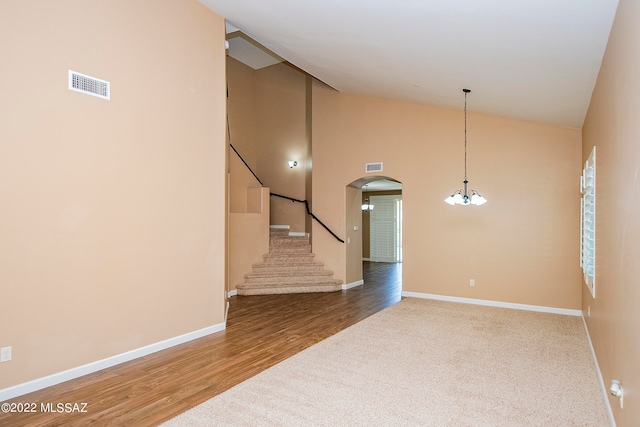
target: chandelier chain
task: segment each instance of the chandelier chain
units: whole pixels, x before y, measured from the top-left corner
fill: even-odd
[[[464,171],[465,181],[467,181],[467,95],[468,91],[464,91],[465,98],[464,111]]]

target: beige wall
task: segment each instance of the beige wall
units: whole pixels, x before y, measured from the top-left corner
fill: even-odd
[[[0,17],[0,49],[3,65],[0,69],[0,197],[3,206],[0,218],[0,346],[13,346],[13,361],[0,364],[0,389],[29,381],[224,322],[225,220],[225,148],[224,21],[195,0],[83,1],[3,1]],[[109,101],[67,90],[67,74],[70,69],[110,81],[113,91]]]
[[[230,142],[255,173],[256,172],[258,151],[258,121],[256,107],[255,82],[255,70],[227,55],[226,60],[226,70],[228,93],[227,103],[228,125],[228,135]],[[229,155],[236,156],[232,149]]]
[[[229,189],[228,193],[229,203],[229,213],[261,212],[262,206],[260,202],[257,209],[250,209],[250,200],[248,194],[248,189],[262,188],[260,184],[235,152],[230,147],[228,153]],[[268,208],[269,200],[267,197],[267,210]]]
[[[264,185],[270,187],[272,192],[301,200],[306,198],[305,184],[309,163],[307,121],[306,79],[305,75],[285,64],[277,64],[257,71],[229,57],[227,71],[229,83],[229,113],[231,142],[260,179]],[[271,224],[290,225],[292,231],[305,231],[306,212],[304,204],[271,197]],[[299,165],[295,168],[289,168],[287,164],[288,160],[296,160]]]
[[[259,143],[257,165],[257,173],[265,185],[269,186],[272,192],[301,200],[305,200],[305,179],[307,164],[306,97],[306,76],[285,64],[278,64],[256,71],[256,94],[259,129],[258,138]],[[305,231],[306,210],[303,204],[272,197],[271,206],[271,224],[290,225],[292,231]],[[298,161],[298,166],[290,169],[287,164],[288,160]]]
[[[346,188],[346,227],[345,234],[347,266],[345,281],[346,284],[351,284],[359,281],[363,279],[362,262],[362,247],[363,234],[362,229],[363,215],[361,209],[361,189],[348,186]],[[354,230],[355,226],[359,230]]]
[[[305,85],[306,96],[305,97],[305,108],[306,112],[305,117],[306,125],[305,134],[307,154],[305,169],[305,197],[308,202],[310,211],[313,212],[312,200],[313,202],[312,191],[313,172],[312,163],[312,131],[313,127],[312,118],[313,118],[312,111],[313,78],[310,76],[306,76]],[[306,233],[311,233],[313,226],[313,220],[311,216],[306,214],[305,229]],[[312,243],[313,236],[310,236],[310,242]]]
[[[383,174],[403,183],[403,287],[404,291],[572,309],[579,309],[581,291],[579,261],[579,197],[577,182],[580,172],[581,132],[577,130],[472,113],[473,96],[470,100],[468,170],[471,187],[480,191],[490,202],[480,207],[448,206],[443,199],[463,185],[463,110],[452,110],[411,103],[337,92],[316,81],[313,94],[313,194],[314,211],[332,229],[345,230],[344,187],[365,175],[364,165],[368,162],[384,161]],[[347,269],[345,247],[315,224],[313,251],[336,272],[336,278],[345,279]],[[477,286],[469,287],[469,280],[473,278]]]
[[[228,292],[235,290],[237,285],[243,283],[245,274],[252,272],[252,265],[263,261],[262,255],[269,253],[269,187],[251,188],[246,190],[249,208],[246,212],[230,212],[229,217],[229,249],[228,253],[229,267],[229,282],[227,288]]]
[[[583,130],[583,145],[582,158],[584,162],[595,144],[596,152],[596,299],[592,298],[587,288],[583,285],[583,306],[584,314],[606,386],[610,386],[612,378],[620,380],[625,391],[624,409],[620,410],[618,398],[609,397],[618,427],[636,425],[640,419],[640,317],[638,308],[640,303],[640,239],[640,144],[638,140],[640,133],[640,41],[640,2],[621,0]],[[586,313],[590,306],[591,316]]]
[[[228,250],[227,256],[228,270],[227,291],[232,291],[236,289],[236,285],[244,282],[244,274],[252,272],[252,264],[263,261],[262,255],[269,252],[270,188],[262,187],[236,154],[230,149],[228,162],[229,180]]]

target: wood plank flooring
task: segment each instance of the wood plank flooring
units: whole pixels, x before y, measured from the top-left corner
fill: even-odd
[[[237,296],[231,298],[226,330],[203,338],[14,399],[8,402],[33,402],[37,404],[37,413],[0,414],[0,426],[41,426],[130,425],[141,426],[156,425],[222,392],[312,345],[399,301],[401,297],[401,264],[364,262],[364,284],[346,291],[326,293],[256,296]],[[40,403],[87,403],[86,413],[40,413]]]

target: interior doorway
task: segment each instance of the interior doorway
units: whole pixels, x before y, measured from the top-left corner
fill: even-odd
[[[369,269],[372,264],[381,263],[396,264],[395,270],[401,273],[403,254],[402,242],[403,238],[403,214],[402,183],[390,177],[380,176],[372,176],[357,180],[349,184],[347,194],[347,235],[355,237],[347,251],[347,270],[355,273],[363,271],[363,263],[367,263]],[[350,280],[356,278],[351,274]],[[355,197],[348,196],[355,193]],[[361,281],[365,280],[361,274]]]
[[[402,183],[388,178],[384,178],[368,182],[362,186],[362,257],[363,261],[378,262],[402,262],[402,213],[403,209],[402,194]]]
[[[363,210],[363,234],[365,229],[364,223],[368,220],[369,238],[363,240],[363,261],[380,262],[387,262],[391,263],[402,262],[402,194],[387,194],[385,195],[375,195],[369,196],[370,205],[374,209]],[[369,241],[369,247],[365,248],[365,240]]]

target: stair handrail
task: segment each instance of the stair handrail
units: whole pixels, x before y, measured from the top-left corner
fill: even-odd
[[[304,203],[306,210],[307,214],[309,215],[321,225],[335,238],[342,243],[345,243],[343,239],[340,238],[331,230],[318,218],[310,211],[309,204],[307,200],[301,200],[273,193],[269,193],[272,196],[278,197],[290,200],[294,202]],[[229,145],[244,164],[247,168],[253,175],[263,188],[264,185],[240,154],[230,142]]]
[[[270,193],[271,197],[272,196],[283,198],[291,201],[305,204],[306,211],[308,215],[309,215],[321,225],[335,238],[342,243],[346,243],[341,239],[318,218],[310,211],[309,204],[307,200],[301,200],[281,195],[274,193]]]
[[[229,144],[229,145],[251,173],[260,184],[260,185],[264,187],[264,185],[262,182],[254,172],[244,159],[239,153],[234,146],[230,143]]]

